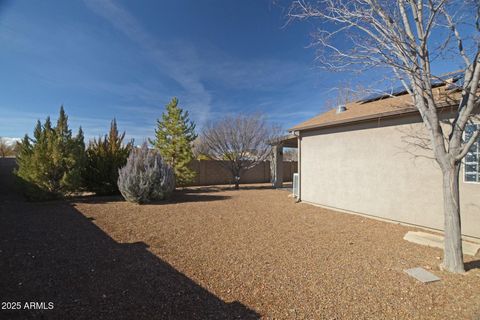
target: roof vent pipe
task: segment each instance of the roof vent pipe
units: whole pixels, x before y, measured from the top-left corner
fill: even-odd
[[[347,110],[346,106],[342,104],[343,105],[339,105],[337,108],[337,109],[336,113],[338,114],[346,111]]]

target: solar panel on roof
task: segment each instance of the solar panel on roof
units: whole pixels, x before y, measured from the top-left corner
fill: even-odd
[[[431,82],[432,86],[438,86],[444,84],[447,80],[452,79],[452,83],[446,88],[450,90],[463,86],[464,74],[462,70],[457,72],[448,74],[438,77],[434,78]],[[392,89],[389,91],[382,92],[371,94],[356,102],[365,103],[383,99],[388,97],[401,95],[408,93],[404,86],[400,86]]]
[[[400,95],[401,94],[406,93],[406,89],[402,86],[400,87],[393,88],[389,91],[383,92],[370,94],[370,95],[358,101],[358,102],[365,103],[373,101],[378,100],[392,96]]]

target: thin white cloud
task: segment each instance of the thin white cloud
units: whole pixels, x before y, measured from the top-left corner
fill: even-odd
[[[130,13],[124,8],[110,0],[103,1],[97,0],[84,0],[90,10],[105,19],[132,41],[138,44],[155,64],[159,70],[175,80],[187,93],[181,97],[181,104],[187,106],[190,113],[200,127],[209,119],[222,113],[218,110],[213,114],[211,105],[213,100],[212,94],[205,87],[204,82],[208,81],[235,91],[242,90],[282,92],[297,90],[319,80],[318,74],[311,65],[297,62],[274,59],[262,59],[246,60],[233,57],[214,46],[207,43],[201,47],[203,51],[199,51],[189,43],[178,39],[173,43],[162,43],[143,27],[141,23]],[[270,111],[275,113],[279,109]],[[231,113],[227,109],[224,113]],[[215,102],[219,102],[217,96]]]
[[[147,31],[138,20],[121,6],[109,0],[100,1],[94,0],[85,0],[87,7],[96,14],[110,22],[116,29],[120,31],[132,41],[138,44],[153,61],[159,70],[164,72],[178,83],[187,93],[186,99],[189,103],[192,115],[199,115],[197,121],[201,123],[205,122],[211,109],[212,98],[202,82],[200,76],[195,70],[194,61],[198,60],[195,55],[195,51],[190,48],[185,47],[173,54],[168,50]],[[189,56],[184,57],[178,56],[178,52],[183,52]]]
[[[54,106],[50,108],[35,106],[35,111],[44,109],[44,113],[25,118],[12,114],[14,110],[22,110],[22,106],[5,109],[9,117],[0,124],[4,135],[19,136],[19,129],[31,131],[37,119],[43,120],[49,112],[54,117],[57,113],[57,106],[64,102],[68,114],[72,115],[71,127],[76,131],[79,124],[83,127],[87,138],[95,137],[106,132],[112,117],[116,116],[121,130],[127,130],[127,136],[140,141],[153,135],[156,118],[160,117],[163,107],[174,94],[180,98],[180,105],[188,109],[199,130],[205,121],[240,112],[262,111],[273,121],[278,121],[290,126],[292,121],[300,121],[321,111],[322,80],[311,63],[271,57],[245,59],[232,53],[228,53],[204,40],[199,48],[181,39],[166,43],[144,27],[143,23],[117,2],[110,1],[84,0],[88,9],[130,40],[133,46],[126,46],[122,43],[104,43],[105,39],[98,35],[96,25],[86,26],[76,24],[64,26],[58,31],[54,22],[40,28],[33,26],[29,20],[20,13],[21,28],[15,24],[16,16],[9,19],[16,33],[0,30],[0,38],[12,49],[31,54],[42,61],[49,57],[48,62],[29,67],[30,72],[48,86],[59,89],[52,99]],[[132,70],[132,77],[104,78],[98,76],[83,65],[76,64],[57,56],[58,50],[52,43],[38,44],[31,39],[44,37],[53,31],[57,32],[55,39],[66,38],[68,34],[74,34],[71,46],[85,48],[86,54],[91,47],[100,48],[104,45],[123,50],[126,58],[139,52],[147,63],[156,67],[161,77],[157,78],[150,73],[144,77],[139,77],[136,70]],[[82,109],[90,108],[85,101],[92,101],[93,105],[101,103],[102,112],[98,114],[105,119],[90,119]],[[68,98],[62,88],[72,88],[83,93],[82,99]],[[174,85],[164,80],[166,75],[175,81]],[[86,115],[88,118],[75,118],[74,115]],[[98,59],[97,64],[103,64],[106,60]],[[303,110],[299,114],[291,110]]]
[[[293,85],[303,85],[319,81],[319,74],[314,70],[313,65],[296,61],[282,59],[268,58],[252,59],[246,60],[232,56],[212,46],[208,47],[201,52],[203,61],[210,61],[210,63],[200,63],[201,72],[204,77],[217,82],[226,87],[235,89],[261,91],[271,91],[282,90]]]

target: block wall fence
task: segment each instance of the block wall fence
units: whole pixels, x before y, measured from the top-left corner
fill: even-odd
[[[233,184],[233,178],[228,170],[225,169],[219,161],[213,160],[194,160],[191,164],[191,168],[197,172],[196,180],[190,185],[194,186],[224,184]],[[241,177],[240,184],[250,183],[269,183],[271,178],[270,165],[270,161],[264,161],[253,168],[245,172]],[[298,166],[297,162],[291,161],[284,161],[283,168],[283,182],[292,182],[293,174],[297,172]],[[226,160],[225,163],[229,163]]]
[[[210,160],[194,160],[191,164],[192,169],[196,171],[197,175],[195,181],[190,185],[195,186],[205,185],[226,184],[233,184],[233,178],[230,173],[220,163],[220,161]],[[241,184],[250,183],[266,183],[270,182],[271,175],[270,170],[270,161],[265,161],[244,173],[240,181]],[[15,167],[15,158],[0,158],[0,191],[6,191],[12,187],[13,183],[13,177],[11,173]],[[292,181],[293,173],[297,173],[298,167],[297,162],[289,161],[284,161],[283,170],[283,179],[286,183]]]

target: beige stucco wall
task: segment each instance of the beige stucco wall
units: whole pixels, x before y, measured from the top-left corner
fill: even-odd
[[[408,133],[426,132],[419,117],[412,116],[320,130],[302,132],[300,161],[301,173],[301,200],[334,208],[437,229],[443,229],[442,182],[440,169],[433,159],[424,158],[431,155],[431,151],[420,150],[405,142]],[[463,171],[460,185],[462,220],[462,227],[464,235],[480,238],[480,184],[463,183]]]

